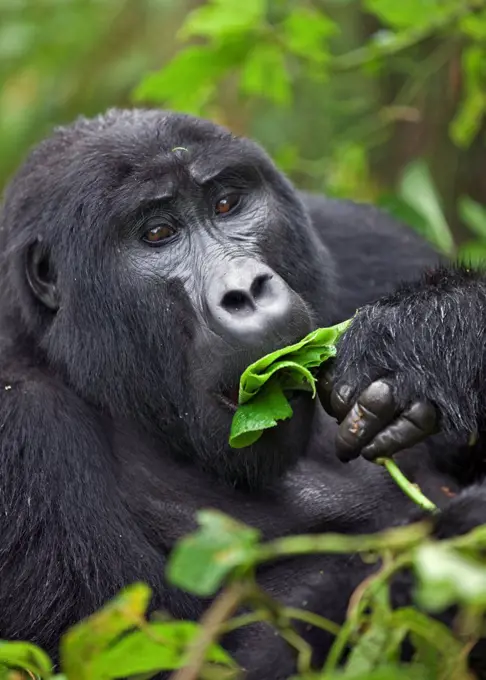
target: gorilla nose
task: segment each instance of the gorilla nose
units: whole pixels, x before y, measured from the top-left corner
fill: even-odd
[[[293,304],[291,291],[281,278],[269,268],[264,265],[250,261],[232,265],[224,269],[220,275],[216,274],[212,280],[208,297],[208,308],[213,321],[221,334],[246,344],[260,343],[265,340],[279,339],[287,336],[293,313]]]

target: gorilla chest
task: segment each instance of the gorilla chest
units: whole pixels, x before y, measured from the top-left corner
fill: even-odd
[[[260,529],[265,540],[291,534],[332,531],[351,532],[372,532],[387,524],[404,509],[408,501],[381,470],[369,464],[357,462],[354,466],[328,465],[322,461],[306,460],[271,488],[257,492],[248,492],[231,488],[191,465],[182,463],[141,441],[131,442],[128,436],[117,442],[117,455],[120,465],[120,490],[132,516],[153,545],[165,552],[182,536],[196,528],[196,511],[205,508],[218,509],[245,523]],[[133,454],[134,447],[138,451],[135,461]]]

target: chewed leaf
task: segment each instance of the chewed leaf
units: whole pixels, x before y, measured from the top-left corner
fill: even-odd
[[[261,391],[263,387],[277,371],[281,371],[285,370],[285,384],[288,389],[294,389],[294,383],[296,388],[303,383],[302,378],[307,381],[314,394],[315,390],[315,380],[309,370],[303,365],[294,361],[285,360],[276,362],[270,366],[263,374],[259,374],[249,373],[244,385],[240,383],[239,402],[242,405],[252,399]]]
[[[311,390],[313,398],[316,393],[316,380],[311,370],[317,368],[336,354],[336,343],[349,325],[351,320],[332,327],[317,329],[295,344],[280,349],[259,359],[248,367],[241,376],[239,390],[239,406],[233,418],[229,442],[233,448],[243,448],[257,442],[264,430],[277,426],[278,422],[289,418],[294,414],[285,395],[285,390]]]
[[[289,418],[293,415],[293,411],[284,394],[280,385],[275,382],[267,385],[250,401],[239,407],[233,419],[230,436],[230,445],[234,448],[243,448],[252,444],[259,439],[263,431],[276,426],[278,420],[284,420]]]

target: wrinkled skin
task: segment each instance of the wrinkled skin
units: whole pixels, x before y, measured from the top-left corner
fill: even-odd
[[[435,254],[415,235],[372,207],[297,193],[258,146],[208,122],[158,111],[114,112],[61,129],[34,150],[7,189],[1,215],[0,312],[0,424],[0,638],[27,638],[44,646],[56,658],[59,637],[67,627],[96,609],[126,584],[143,579],[154,589],[153,608],[163,608],[177,618],[198,618],[208,604],[168,586],[163,576],[167,557],[175,542],[194,527],[196,509],[216,507],[260,529],[264,538],[319,531],[370,532],[416,517],[415,509],[382,468],[364,459],[395,452],[404,470],[444,511],[434,519],[438,536],[458,534],[486,519],[482,466],[484,284],[481,276],[439,270],[419,280],[421,271],[436,264]],[[331,325],[351,316],[363,307],[341,342],[334,366],[322,374],[318,390],[324,406],[307,395],[293,396],[294,417],[268,432],[251,448],[231,451],[228,438],[239,377],[246,365],[265,353],[299,339],[314,327]],[[267,565],[258,578],[271,595],[342,622],[352,590],[372,569],[355,557],[315,557]],[[255,680],[283,680],[295,672],[295,660],[282,641],[264,626],[253,626],[226,639],[227,646]],[[331,640],[316,629],[302,630],[322,661]],[[475,447],[463,447],[473,429],[480,433]],[[409,586],[402,585],[401,601],[409,599]],[[446,487],[459,495],[451,500],[442,490]],[[395,291],[400,281],[419,281]]]

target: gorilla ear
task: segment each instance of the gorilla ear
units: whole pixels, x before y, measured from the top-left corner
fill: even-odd
[[[48,254],[39,241],[37,241],[29,247],[26,257],[26,273],[27,281],[35,297],[48,308],[53,311],[57,311],[60,303],[57,285],[57,277]]]

